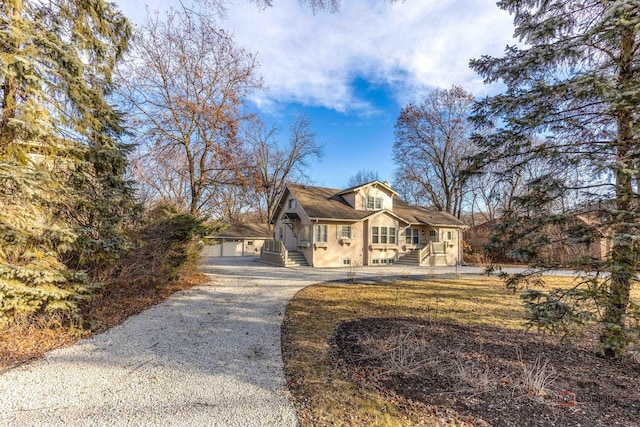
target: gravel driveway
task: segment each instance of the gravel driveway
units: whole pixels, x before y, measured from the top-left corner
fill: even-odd
[[[295,411],[290,401],[282,369],[280,342],[280,328],[286,303],[299,289],[316,282],[347,278],[348,269],[281,268],[265,265],[248,258],[202,258],[203,272],[211,276],[211,283],[177,293],[163,303],[129,319],[121,325],[70,347],[52,352],[45,358],[9,371],[0,376],[0,426],[38,426],[47,425],[90,426],[295,426],[297,422]],[[407,267],[360,268],[357,273],[358,278],[408,274]],[[465,267],[458,272],[475,272],[479,270]],[[445,273],[452,270],[439,268],[437,272]],[[410,272],[425,274],[425,269]]]

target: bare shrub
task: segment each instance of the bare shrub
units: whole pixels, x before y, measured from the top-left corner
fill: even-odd
[[[409,329],[402,329],[393,331],[384,339],[370,335],[367,335],[360,340],[360,345],[364,350],[360,357],[361,360],[379,360],[383,373],[390,374],[395,374],[399,373],[406,374],[414,373],[427,367],[433,367],[439,364],[440,362],[433,347],[423,335],[420,328],[416,327]]]
[[[358,259],[352,258],[347,271],[347,281],[352,282],[356,280],[357,275],[363,264],[361,259]]]
[[[491,373],[488,362],[484,362],[484,366],[481,366],[481,362],[477,360],[462,357],[461,353],[456,353],[455,357],[452,358],[452,370],[453,377],[459,380],[465,385],[475,391],[488,391],[495,388],[497,382]]]
[[[540,356],[536,358],[532,365],[523,361],[521,351],[517,350],[518,363],[521,369],[519,378],[517,380],[517,385],[521,388],[526,391],[529,396],[544,396],[549,394],[551,385],[555,379],[557,375],[554,368],[550,365],[548,359],[542,360]]]

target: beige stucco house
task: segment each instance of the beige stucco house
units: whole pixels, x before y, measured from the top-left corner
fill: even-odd
[[[294,265],[305,264],[315,267],[376,266],[400,263],[429,266],[454,265],[462,261],[461,244],[461,231],[466,227],[461,221],[447,213],[410,205],[399,199],[388,183],[375,181],[344,190],[303,185],[288,184],[275,207],[270,223],[274,226],[274,240],[266,241],[261,253],[262,261],[278,265]]]

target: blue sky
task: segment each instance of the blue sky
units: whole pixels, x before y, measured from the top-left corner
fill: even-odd
[[[343,0],[340,13],[314,13],[294,0],[274,0],[274,7],[262,10],[246,0],[235,0],[235,4],[229,2],[227,16],[219,25],[232,32],[239,45],[256,54],[267,90],[253,96],[250,101],[267,121],[279,125],[283,130],[281,137],[285,138],[292,117],[303,113],[310,118],[318,139],[324,146],[325,155],[321,161],[311,164],[308,173],[314,184],[343,189],[349,177],[361,169],[376,170],[383,180],[392,180],[395,166],[392,159],[394,125],[402,107],[411,102],[420,102],[431,89],[460,85],[479,98],[501,90],[500,85],[484,85],[481,78],[468,68],[469,59],[486,55],[500,56],[507,44],[514,44],[511,16],[496,7],[494,0],[409,0],[392,3],[381,0]],[[116,0],[117,4],[134,23],[143,21],[146,4],[152,9],[164,8],[175,1]]]

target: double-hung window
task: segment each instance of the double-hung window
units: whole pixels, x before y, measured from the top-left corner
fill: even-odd
[[[343,225],[338,227],[338,231],[339,231],[338,237],[344,239],[351,239],[352,237],[352,227],[349,225]]]
[[[394,245],[397,243],[396,234],[396,227],[383,227],[373,226],[371,229],[371,244],[390,244]]]
[[[328,241],[328,226],[325,224],[317,224],[315,227],[315,242],[318,243],[327,243]]]
[[[289,209],[293,209],[296,208],[296,200],[294,199],[290,199],[288,202],[288,207]]]
[[[370,196],[366,198],[367,202],[367,210],[374,210],[374,204],[375,202],[374,197]]]
[[[379,210],[383,209],[384,204],[383,203],[383,198],[381,197],[368,196],[366,199],[367,205],[367,210]]]

